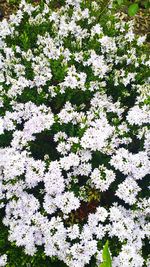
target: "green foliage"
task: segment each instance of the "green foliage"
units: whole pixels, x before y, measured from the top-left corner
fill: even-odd
[[[110,252],[109,253],[108,241],[107,241],[104,246],[102,255],[103,259],[103,263],[101,263],[99,267],[112,267],[112,262]]]
[[[146,1],[140,0],[133,0],[135,1],[127,0],[115,0],[114,3],[115,10],[118,9],[123,8],[121,7],[127,8],[128,14],[130,16],[135,16],[139,10],[139,8],[143,8],[148,10],[150,7],[150,0],[144,0]]]
[[[117,0],[118,5],[122,5],[124,1],[125,0]]]
[[[135,4],[130,5],[128,9],[128,12],[129,16],[133,16],[137,13],[139,9],[139,5],[137,3],[133,3]]]
[[[12,5],[17,5],[19,1],[20,2],[19,0],[8,0],[9,4]]]
[[[29,49],[29,39],[26,31],[24,31],[20,37],[22,43],[25,50]]]

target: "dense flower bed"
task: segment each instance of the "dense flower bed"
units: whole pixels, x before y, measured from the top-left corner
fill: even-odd
[[[3,20],[0,24],[0,90],[1,94],[0,103],[1,116],[0,121],[0,204],[3,224],[8,228],[8,240],[25,249],[25,253],[32,256],[42,248],[46,256],[60,260],[68,266],[73,267],[93,266],[102,262],[102,250],[106,240],[109,240],[109,246],[112,257],[113,267],[140,267],[149,265],[146,245],[149,232],[148,214],[150,202],[148,196],[148,176],[150,169],[149,155],[150,151],[150,98],[149,71],[150,61],[146,52],[147,48],[144,42],[146,37],[139,37],[134,35],[132,22],[124,22],[119,20],[117,16],[111,15],[111,9],[100,18],[98,5],[93,1],[67,0],[58,6],[52,1],[46,0],[39,5],[34,6],[22,0],[16,15],[11,15],[9,21]],[[0,260],[0,266],[4,266],[7,260],[4,250]]]

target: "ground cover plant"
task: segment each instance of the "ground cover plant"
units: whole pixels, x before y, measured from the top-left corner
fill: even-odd
[[[150,129],[149,125],[150,117],[150,99],[149,70],[150,63],[147,44],[145,44],[146,36],[136,36],[133,31],[133,21],[125,22],[120,20],[118,16],[111,13],[111,2],[101,17],[98,2],[91,1],[75,0],[55,1],[45,0],[36,5],[32,5],[29,1],[22,0],[16,14],[10,16],[9,20],[4,19],[0,24],[0,113],[0,206],[1,210],[0,253],[0,265],[9,267],[30,266],[42,267],[46,266],[93,267],[100,266],[111,267],[148,267],[150,263],[148,254],[149,222],[149,209],[150,205],[148,177],[150,170]]]
[[[143,8],[147,9],[147,11],[149,10],[150,6],[150,0],[114,0],[113,2],[116,6],[117,4],[117,7],[125,6],[128,10],[129,17],[130,16],[134,16],[139,10],[139,8]]]

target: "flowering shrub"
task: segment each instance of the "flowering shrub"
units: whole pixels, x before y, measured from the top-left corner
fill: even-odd
[[[3,20],[0,24],[0,90],[1,94],[0,103],[1,114],[0,123],[0,198],[1,215],[3,224],[8,230],[8,240],[17,247],[23,247],[26,254],[33,256],[41,253],[51,259],[61,260],[67,266],[74,267],[95,266],[102,263],[102,252],[104,244],[109,240],[109,247],[111,254],[113,267],[137,267],[148,266],[148,258],[146,245],[149,234],[148,216],[149,212],[148,183],[148,176],[150,169],[149,155],[150,151],[150,130],[149,126],[150,114],[149,58],[146,52],[147,48],[144,42],[146,37],[139,37],[134,35],[132,22],[124,22],[119,20],[117,16],[112,15],[110,9],[100,20],[97,2],[88,2],[80,0],[72,0],[60,1],[59,7],[55,1],[46,0],[34,6],[22,0],[19,9],[15,15],[11,15],[9,21]],[[8,259],[8,266],[21,266],[9,264],[10,257],[8,252],[3,249],[0,260],[1,267],[5,265]]]

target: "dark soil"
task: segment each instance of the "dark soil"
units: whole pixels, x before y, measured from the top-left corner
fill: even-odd
[[[134,19],[135,23],[135,33],[139,35],[145,35],[146,33],[147,37],[147,41],[150,42],[150,14],[149,10],[142,8],[141,8],[137,14],[133,17],[129,17],[126,12],[122,11],[120,13],[120,17],[124,20],[129,20]]]
[[[16,9],[17,11],[17,6],[15,5],[9,4],[7,0],[0,0],[0,20],[2,20],[4,18],[8,18],[11,13],[15,12]]]

